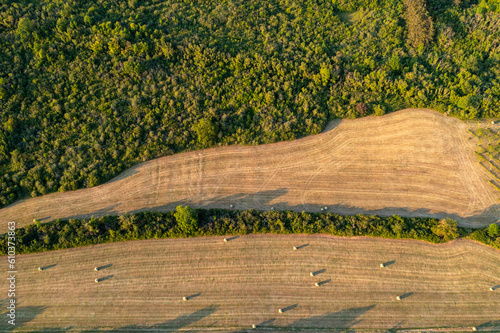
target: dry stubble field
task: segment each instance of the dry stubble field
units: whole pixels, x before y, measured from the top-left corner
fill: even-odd
[[[467,130],[471,125],[429,110],[409,109],[378,117],[370,117],[332,122],[324,133],[294,141],[258,146],[230,146],[178,154],[146,162],[133,167],[106,184],[92,188],[63,193],[57,193],[18,202],[0,211],[0,232],[6,231],[7,222],[13,220],[21,227],[36,218],[43,222],[61,218],[85,218],[147,210],[166,211],[174,209],[176,205],[185,204],[195,207],[229,208],[230,203],[237,209],[266,209],[319,211],[320,207],[329,206],[330,211],[345,214],[371,213],[385,215],[451,217],[457,219],[462,226],[481,227],[497,221],[500,212],[498,205],[499,192],[488,183],[492,176],[479,165],[474,153],[477,141]]]
[[[41,330],[45,332],[69,331],[74,332],[131,332],[147,330],[165,331],[186,330],[245,332],[255,323],[271,329],[311,331],[356,329],[362,331],[400,329],[443,329],[447,331],[471,331],[474,325],[485,331],[500,330],[500,288],[490,292],[489,287],[500,285],[500,251],[469,241],[462,240],[440,245],[416,241],[390,240],[363,238],[342,238],[320,235],[247,235],[224,243],[221,237],[211,237],[124,242],[21,256],[17,257],[18,330]],[[1,279],[0,290],[7,290],[6,279]],[[113,264],[96,273],[93,267]],[[99,283],[94,282],[95,277],[111,277]],[[395,296],[413,293],[399,302]],[[278,314],[278,308],[293,307],[288,311]],[[302,244],[309,244],[295,252],[292,248]],[[388,267],[380,268],[381,262],[393,262]],[[199,295],[183,302],[182,296]],[[327,282],[317,288],[313,283],[322,281]],[[38,266],[53,266],[40,272]],[[310,277],[311,271],[319,271],[318,275]]]

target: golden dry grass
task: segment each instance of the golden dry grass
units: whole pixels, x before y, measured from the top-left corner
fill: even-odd
[[[500,329],[500,289],[489,291],[490,287],[500,284],[500,251],[469,241],[462,240],[440,245],[416,241],[390,240],[363,238],[342,238],[320,235],[247,235],[224,243],[221,237],[135,241],[17,256],[17,286],[19,323],[18,330],[46,329],[42,332],[53,332],[60,327],[73,331],[112,328],[128,332],[156,329],[160,332],[172,330],[233,331],[245,330],[253,324],[267,322],[266,326],[315,332],[325,330],[353,328],[359,330],[424,329],[452,331],[471,330],[473,325],[485,330]],[[406,293],[414,293],[398,302],[395,297]],[[281,315],[278,308],[297,306]],[[94,282],[95,277],[113,276],[99,283]],[[94,266],[113,265],[95,273]],[[7,281],[1,279],[0,290],[7,290]],[[194,294],[199,296],[183,302],[182,297]],[[386,268],[380,268],[380,263],[395,261]],[[36,267],[56,265],[41,272]],[[291,248],[302,244],[310,244],[296,251]],[[314,282],[329,281],[316,288]],[[321,271],[312,278],[311,271]]]
[[[319,211],[321,207],[328,206],[330,211],[346,214],[369,213],[388,215],[451,217],[457,219],[462,226],[480,227],[497,221],[499,192],[488,183],[492,176],[479,165],[474,153],[477,141],[467,130],[470,125],[430,110],[408,109],[380,117],[370,117],[332,122],[324,133],[294,141],[258,146],[230,146],[173,155],[143,163],[128,170],[108,183],[97,187],[64,193],[57,193],[18,202],[0,211],[0,228],[5,230],[7,221],[14,220],[21,227],[35,218],[46,221],[62,218],[82,218],[147,210],[165,211],[174,209],[177,204],[186,204],[195,207],[209,207],[228,208],[231,203],[237,209],[289,209],[297,211]]]

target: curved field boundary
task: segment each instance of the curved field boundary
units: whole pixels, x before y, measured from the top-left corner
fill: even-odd
[[[430,110],[408,109],[380,117],[371,117],[333,122],[325,133],[293,141],[259,146],[230,146],[178,154],[157,159],[135,166],[104,185],[66,193],[57,193],[21,201],[0,210],[0,227],[4,232],[7,221],[14,220],[21,227],[35,218],[43,222],[60,218],[84,218],[149,210],[168,211],[181,204],[199,208],[229,208],[231,204],[236,209],[271,209],[315,212],[326,206],[333,212],[344,214],[366,214],[440,217],[450,217],[458,220],[461,226],[482,227],[498,220],[498,191],[488,183],[491,178],[479,164],[475,155],[476,139],[469,133],[467,124],[455,118],[449,118]]]
[[[439,331],[471,331],[474,325],[482,331],[500,329],[500,289],[489,291],[491,287],[500,285],[500,251],[469,241],[462,240],[440,245],[434,245],[418,241],[387,240],[367,238],[350,239],[318,235],[248,235],[223,241],[222,237],[136,241],[17,256],[17,312],[19,319],[16,330],[41,330],[53,333],[62,328],[69,328],[73,331],[103,332],[112,327],[114,332],[166,331],[208,331],[247,332],[253,324],[290,331],[316,332],[352,329],[367,330],[413,329]],[[1,279],[0,288],[8,290],[7,279]]]

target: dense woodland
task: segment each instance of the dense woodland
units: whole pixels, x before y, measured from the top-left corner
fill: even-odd
[[[406,107],[427,107],[465,119],[500,116],[500,1],[446,0],[144,0],[113,1],[109,0],[47,0],[43,1],[5,0],[0,3],[0,188],[0,208],[20,198],[99,185],[138,162],[182,151],[229,144],[258,144],[292,139],[320,132],[331,119],[379,115]]]
[[[98,219],[80,220],[61,220],[45,223],[37,222],[16,230],[16,253],[33,253],[89,245],[129,240],[224,235],[242,235],[254,233],[297,234],[323,233],[339,236],[364,236],[423,240],[435,243],[441,243],[461,237],[467,237],[500,249],[500,231],[498,225],[493,224],[488,228],[475,230],[458,227],[456,221],[450,219],[408,218],[398,216],[384,217],[369,215],[343,216],[331,213],[319,214],[303,212],[279,211],[234,210],[212,209],[208,210],[200,209],[195,210],[186,206],[178,206],[176,211],[167,213],[148,212],[119,216],[106,216]],[[0,256],[8,253],[9,234],[2,234],[0,238]]]

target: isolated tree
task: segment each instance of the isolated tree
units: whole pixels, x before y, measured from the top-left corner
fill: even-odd
[[[188,206],[182,206],[180,205],[176,207],[176,212],[173,214],[176,220],[179,228],[183,233],[187,235],[193,233],[197,229],[198,225],[198,215],[196,211],[192,208]]]
[[[456,238],[459,236],[458,229],[458,225],[456,221],[450,218],[446,218],[441,220],[440,220],[437,226],[433,227],[432,230],[437,236],[442,237],[444,241],[448,241]]]
[[[425,46],[429,45],[433,37],[434,31],[434,27],[433,22],[426,8],[425,0],[404,0],[405,16],[406,23],[407,25],[408,41],[411,46],[417,47],[423,44]]]
[[[496,224],[490,224],[488,229],[488,233],[490,237],[494,237],[500,234],[500,229],[498,225]]]

